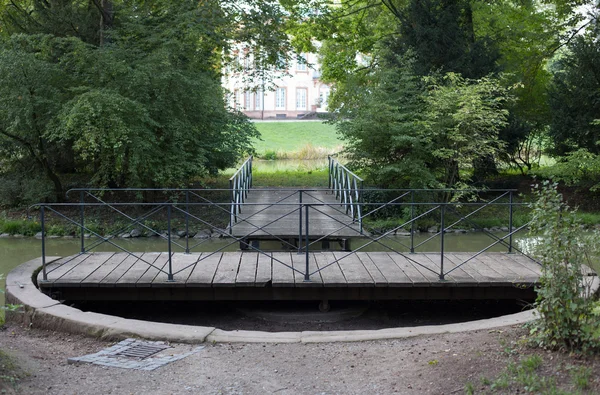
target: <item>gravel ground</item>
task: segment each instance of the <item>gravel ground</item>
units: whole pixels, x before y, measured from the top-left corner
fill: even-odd
[[[150,372],[97,366],[86,364],[67,364],[67,358],[93,353],[114,344],[82,336],[24,328],[9,324],[0,333],[0,349],[12,356],[15,365],[12,374],[22,376],[15,387],[5,381],[4,388],[8,393],[37,394],[290,394],[445,394],[464,393],[466,387],[472,382],[476,391],[493,392],[490,383],[502,374],[509,361],[516,361],[533,353],[541,355],[544,361],[539,373],[554,378],[567,390],[573,389],[568,374],[569,367],[575,365],[590,366],[593,371],[589,393],[598,393],[600,366],[599,358],[581,360],[565,354],[531,350],[519,345],[519,339],[525,332],[520,328],[503,328],[499,330],[471,332],[386,341],[351,343],[305,344],[208,344],[198,353]],[[193,349],[194,345],[174,344],[176,351],[181,352]],[[499,391],[503,393],[514,393],[520,391],[517,385]],[[6,379],[6,371],[0,374]]]

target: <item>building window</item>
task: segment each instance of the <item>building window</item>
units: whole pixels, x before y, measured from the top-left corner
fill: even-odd
[[[241,108],[241,95],[240,90],[236,89],[234,92],[234,107],[236,110],[240,110]]]
[[[286,70],[287,68],[287,60],[285,56],[281,54],[279,54],[276,64],[276,70]]]
[[[276,93],[275,102],[276,100],[275,107],[278,110],[285,109],[286,107],[286,89],[284,88],[277,88]]]
[[[330,93],[328,88],[324,89],[323,88],[320,90],[319,97],[319,107],[326,110],[328,102],[329,94]]]
[[[255,109],[258,110],[263,110],[263,98],[264,92],[262,91],[257,91],[255,95]]]
[[[244,105],[245,110],[252,110],[252,94],[250,91],[246,91],[244,97],[244,101],[245,107]]]
[[[299,110],[306,110],[307,108],[307,89],[305,88],[298,88],[296,91],[296,109]]]
[[[307,55],[305,54],[300,54],[297,60],[296,66],[296,70],[298,71],[305,72],[307,71]]]

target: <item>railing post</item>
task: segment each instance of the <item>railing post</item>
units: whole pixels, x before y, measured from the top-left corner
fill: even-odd
[[[249,177],[249,187],[251,188],[253,184],[253,174],[252,170],[253,164],[253,156],[250,156],[249,161],[250,176]]]
[[[306,231],[305,229],[306,234],[305,243],[305,272],[304,281],[306,282],[310,281],[309,264],[309,224],[309,205],[305,205],[305,219]]]
[[[411,191],[411,223],[410,234],[411,232],[410,239],[410,253],[414,253],[414,236],[415,232],[414,219],[414,191],[415,190]]]
[[[512,249],[513,235],[512,236],[513,228],[513,193],[511,190],[509,193],[509,227],[508,225],[509,231],[509,240],[508,253],[512,253]]]
[[[235,219],[234,214],[235,207],[233,190],[233,182],[230,178],[229,182],[230,196],[231,201],[230,214],[230,220],[229,233],[231,234]]]
[[[185,224],[186,240],[186,246],[185,253],[188,254],[190,253],[189,248],[189,191],[186,190],[185,194],[186,202]]]
[[[444,280],[444,242],[445,224],[444,220],[445,214],[445,205],[443,202],[440,208],[440,223],[441,221],[440,228],[440,235],[441,239],[440,246],[440,274],[439,276],[440,280]]]
[[[80,191],[80,230],[81,254],[85,253],[85,249],[84,228],[84,191]]]
[[[169,267],[168,270],[168,281],[173,281],[172,264],[172,258],[171,237],[171,206],[169,203],[167,206],[167,212],[168,228],[167,233],[168,231],[167,237],[168,235],[168,255],[169,253],[168,260]]]
[[[43,281],[47,281],[48,280],[47,275],[45,254],[46,256],[45,247],[45,208],[42,204],[41,209],[41,237],[42,259]]]
[[[302,190],[299,190],[299,225],[298,250],[298,254],[300,254],[302,250],[302,246],[303,230],[302,226],[303,226],[302,205],[302,201],[303,195]]]
[[[331,160],[331,156],[328,155],[328,189],[332,189],[332,178],[331,180],[332,172],[331,165],[332,161]]]
[[[358,214],[359,228],[360,234],[363,234],[362,212],[362,200],[364,184],[364,181],[360,180],[360,189],[358,193],[358,205],[357,210],[358,208]]]

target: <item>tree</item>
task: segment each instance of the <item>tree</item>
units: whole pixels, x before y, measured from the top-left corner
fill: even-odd
[[[251,138],[257,135],[256,129],[240,114],[227,109],[220,81],[228,50],[234,41],[247,38],[267,58],[272,59],[287,49],[286,41],[271,41],[281,37],[283,10],[276,1],[204,1],[179,0],[173,2],[141,1],[51,1],[30,0],[20,3],[5,1],[0,2],[0,19],[4,23],[0,43],[0,155],[5,165],[4,170],[18,175],[23,165],[53,181],[54,199],[62,199],[65,173],[87,174],[94,186],[163,187],[184,185],[195,177],[233,165],[243,153],[251,151]]]
[[[425,108],[424,87],[422,81],[411,71],[415,60],[407,56],[393,60],[400,66],[396,68],[382,68],[371,75],[368,88],[357,91],[351,104],[341,108],[337,128],[347,144],[346,149],[353,167],[362,169],[369,178],[377,184],[398,187],[424,188],[438,186],[435,176],[431,173],[428,151],[430,147],[430,139],[423,133],[422,114]]]
[[[338,129],[347,142],[347,150],[353,165],[367,172],[371,179],[381,185],[416,188],[433,187],[454,187],[461,179],[459,171],[471,168],[473,159],[482,155],[496,155],[503,148],[498,136],[499,132],[507,123],[508,111],[504,108],[509,98],[508,92],[495,80],[487,78],[476,80],[469,80],[453,73],[422,79],[412,71],[416,61],[409,56],[397,57],[391,55],[382,58],[394,63],[394,67],[384,67],[371,75],[370,84],[352,105],[341,110]]]
[[[598,44],[598,36],[596,32],[590,32],[584,36],[576,37],[568,48],[569,52],[565,54],[557,61],[550,92],[551,124],[549,133],[554,145],[552,153],[560,155],[583,148],[594,154],[600,154],[600,125],[594,121],[600,118],[600,48]]]

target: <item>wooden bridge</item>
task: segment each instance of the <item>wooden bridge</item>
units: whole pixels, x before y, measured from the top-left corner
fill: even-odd
[[[526,226],[512,227],[513,200],[511,191],[486,191],[487,199],[474,203],[472,195],[464,206],[473,207],[469,213],[458,213],[456,203],[415,200],[415,191],[398,191],[394,198],[385,202],[363,201],[362,180],[334,160],[330,160],[328,189],[252,189],[252,163],[250,158],[230,180],[230,202],[214,202],[200,196],[201,191],[185,190],[185,202],[171,201],[150,205],[152,215],[161,209],[167,212],[168,227],[166,231],[151,230],[165,240],[168,251],[143,253],[129,251],[117,243],[113,237],[95,234],[97,241],[91,245],[81,238],[81,253],[49,262],[45,260],[45,237],[41,237],[44,265],[37,278],[40,289],[63,300],[371,300],[408,299],[533,299],[541,272],[540,265],[514,247],[512,237]],[[502,237],[485,231],[490,237],[490,246],[472,253],[447,252],[444,246],[445,234],[452,231],[460,224],[469,223],[470,216],[493,205],[499,205],[509,211],[508,230]],[[175,212],[184,217],[186,231],[191,220],[209,226],[231,245],[239,245],[241,249],[232,252],[221,246],[208,252],[194,252],[187,232],[184,245],[173,236],[172,218]],[[384,234],[372,235],[363,229],[363,219],[380,210],[408,209],[411,218]],[[417,245],[412,231],[407,239],[410,244],[400,248],[403,243],[392,237],[398,230],[413,229],[418,219],[439,217],[438,231]],[[194,206],[215,208],[227,214],[230,225],[224,230],[190,209]],[[143,225],[149,214],[135,217],[125,215],[119,203],[94,203],[130,219],[133,226]],[[80,216],[74,218],[58,213],[81,228],[81,234],[92,231],[86,226],[83,213],[85,205],[82,200],[74,206],[80,209]],[[100,243],[111,243],[120,252],[106,253],[90,251]],[[56,213],[66,205],[41,204],[42,226],[45,212]],[[418,251],[431,240],[439,241],[437,251]],[[495,246],[503,246],[506,252],[489,252]],[[355,249],[351,248],[350,240],[360,241]],[[195,203],[189,199],[191,194],[201,198]]]

